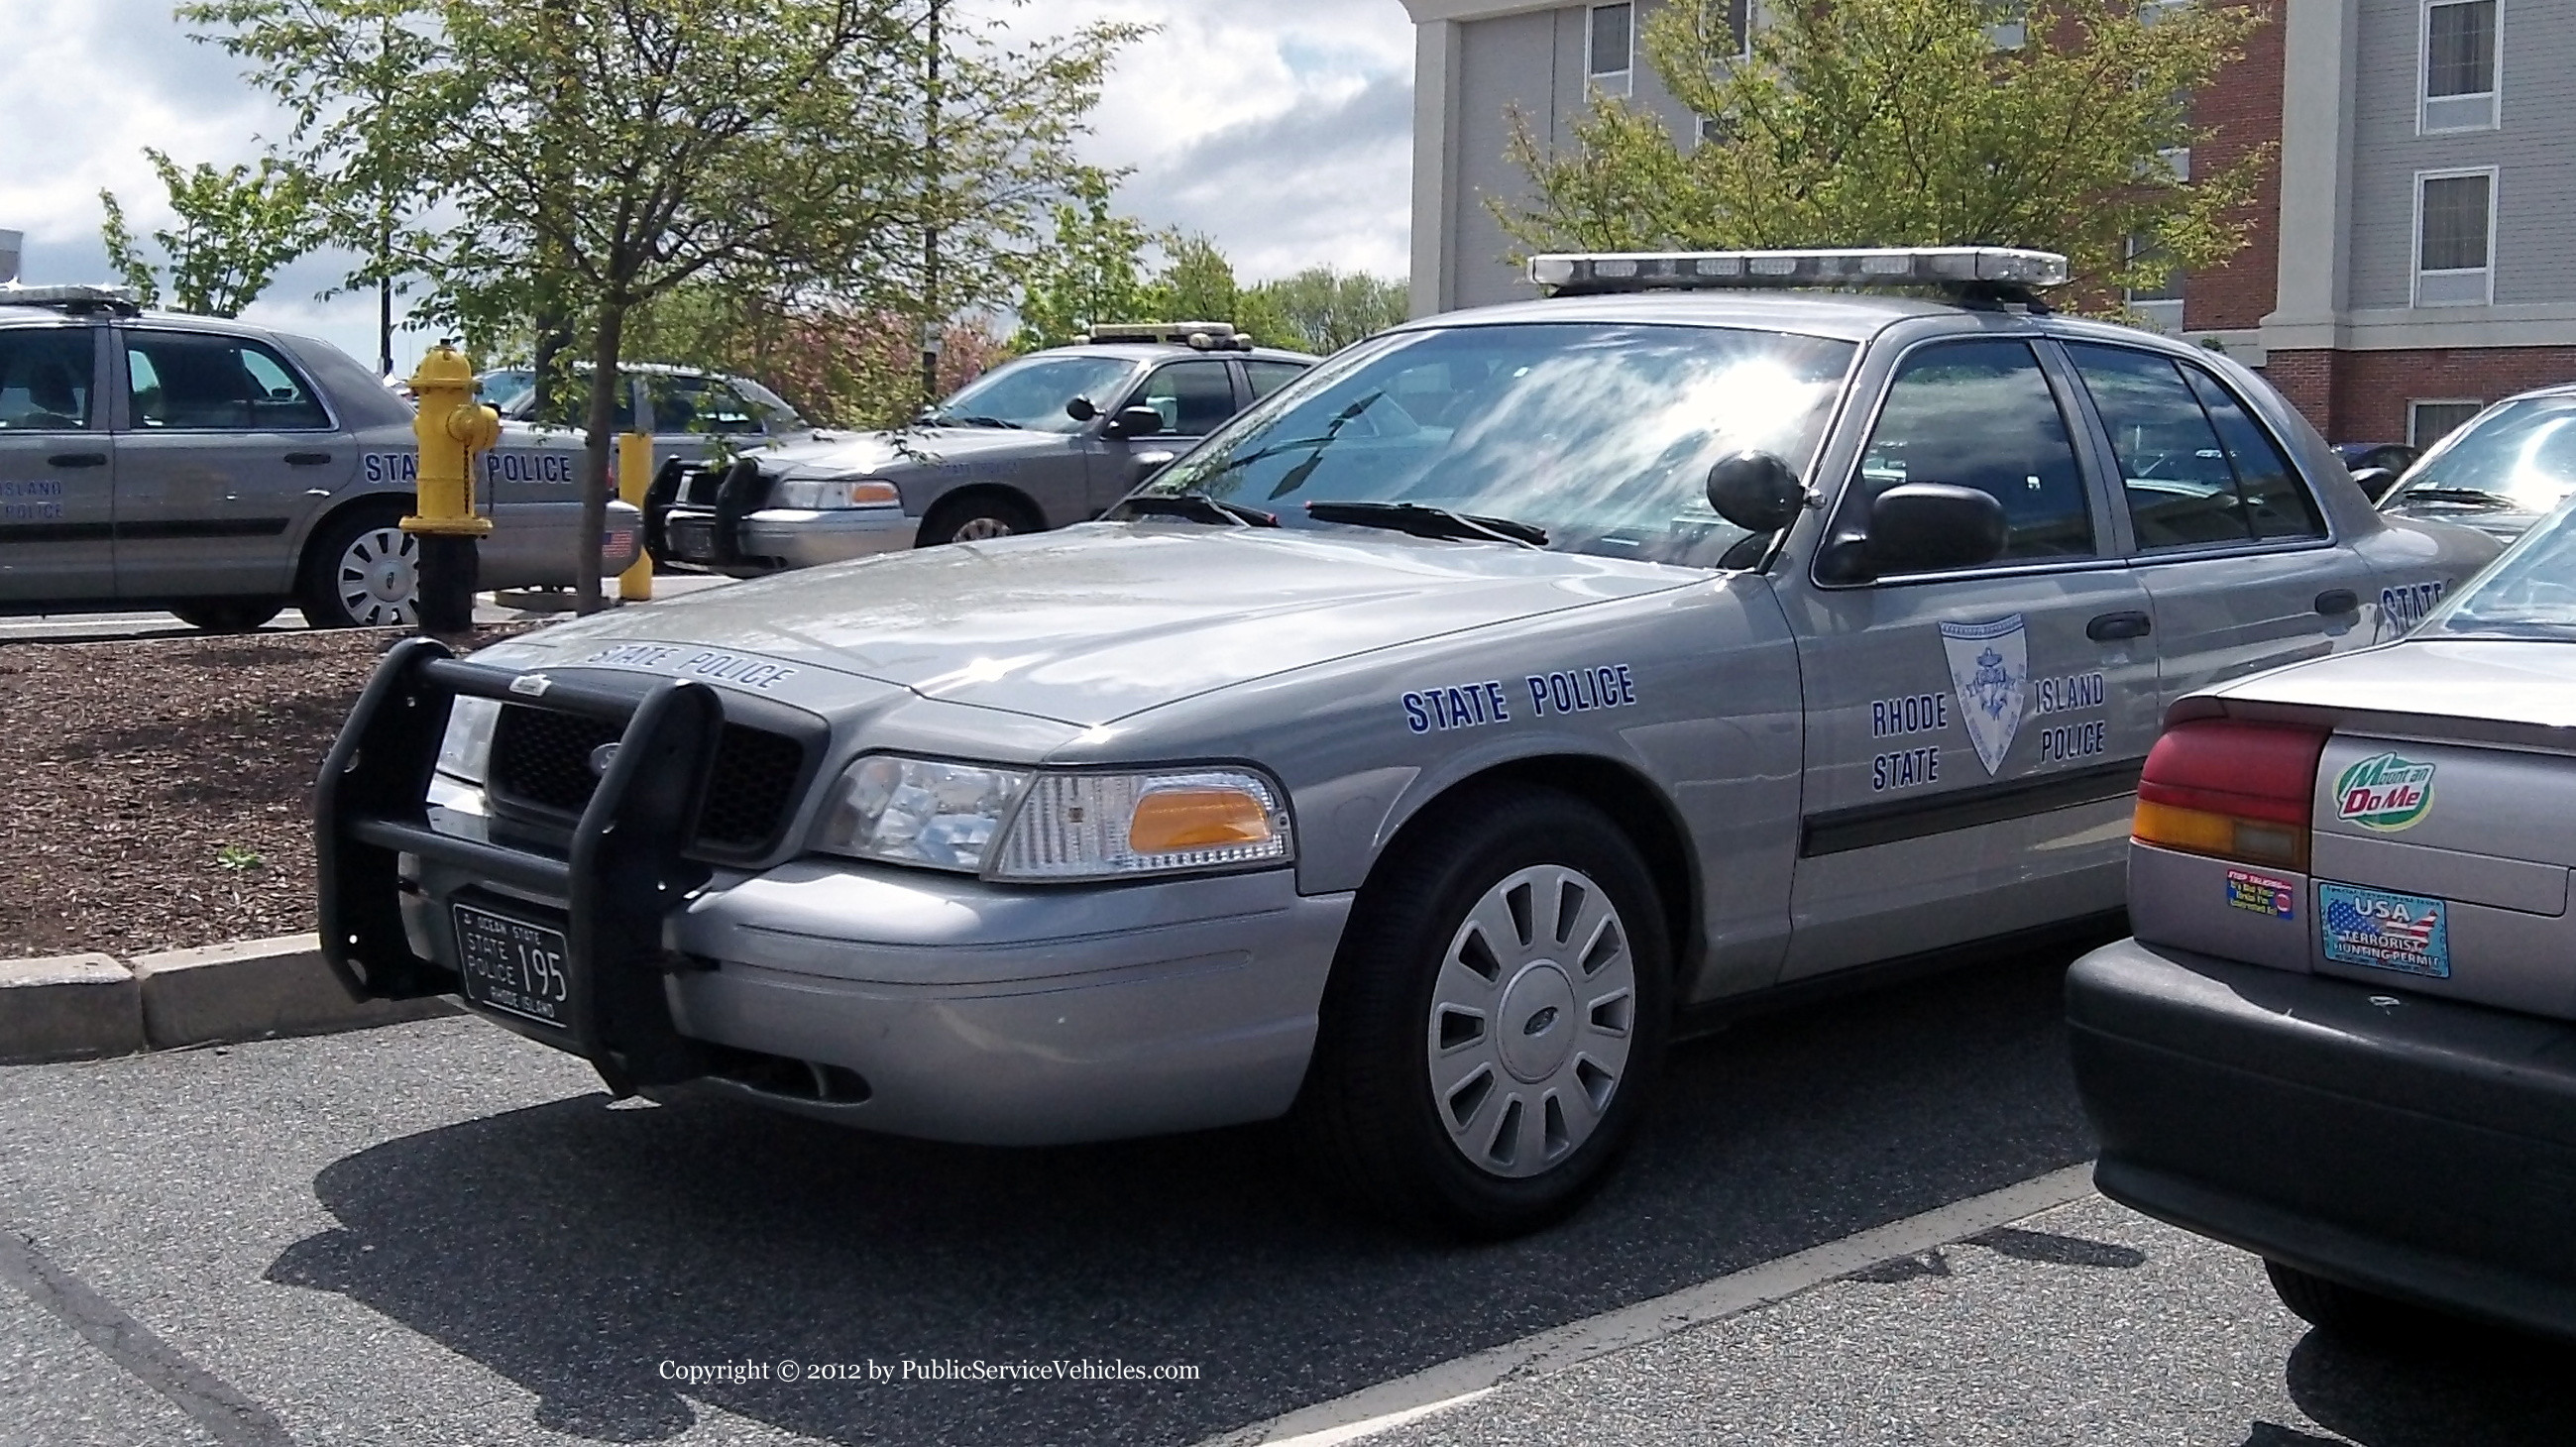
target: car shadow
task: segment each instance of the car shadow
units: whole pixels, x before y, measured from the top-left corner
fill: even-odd
[[[292,1245],[269,1268],[270,1281],[340,1293],[534,1393],[539,1426],[601,1442],[658,1441],[689,1429],[702,1402],[823,1441],[1188,1442],[2090,1158],[2092,1147],[2064,1060],[2061,948],[1755,1021],[1678,1051],[1648,1130],[1603,1194],[1565,1225],[1514,1243],[1429,1244],[1354,1218],[1304,1174],[1281,1126],[1074,1149],[980,1150],[876,1137],[718,1101],[613,1106],[596,1094],[473,1120],[372,1146],[320,1171],[314,1189],[338,1225]],[[873,1362],[900,1373],[903,1363],[1061,1361],[1195,1367],[1195,1381],[815,1381],[815,1369]],[[767,1376],[683,1384],[678,1367],[770,1363]],[[780,1358],[797,1361],[805,1380],[777,1381]]]
[[[2576,1398],[2566,1387],[2576,1367],[2576,1347],[2426,1316],[2421,1344],[2356,1343],[2320,1330],[2305,1333],[2286,1364],[2290,1399],[2313,1421],[2363,1447],[2450,1447],[2465,1442],[2487,1447],[2561,1447],[2576,1442]]]

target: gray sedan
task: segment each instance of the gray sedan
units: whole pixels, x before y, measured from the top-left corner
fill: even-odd
[[[2389,515],[2440,520],[2475,527],[2510,541],[2576,491],[2576,384],[2536,390],[2506,400],[2451,433],[2409,469],[2379,503]]]
[[[2482,534],[2375,514],[2332,452],[2261,380],[2217,354],[2033,306],[2064,259],[2012,251],[1539,258],[1552,299],[1420,320],[1336,355],[1229,424],[1090,525],[867,559],[548,630],[456,662],[427,644],[391,655],[344,734],[321,791],[323,939],[353,988],[383,996],[459,993],[489,1019],[591,1060],[616,1090],[715,1089],[856,1126],[966,1142],[1065,1143],[1295,1115],[1331,1177],[1393,1216],[1468,1234],[1527,1230],[1575,1207],[1629,1139],[1673,1036],[1762,995],[2117,908],[2137,770],[2169,701],[2273,663],[2363,646],[2404,622],[2390,603],[2457,584],[2497,551]],[[2228,471],[2171,478],[2158,461],[2206,446]]]

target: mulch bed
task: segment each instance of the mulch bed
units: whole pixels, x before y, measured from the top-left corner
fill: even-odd
[[[315,922],[311,798],[322,760],[380,654],[401,635],[384,629],[74,644],[0,644],[0,839],[7,840],[0,886],[0,959],[95,950],[123,956],[312,930]]]

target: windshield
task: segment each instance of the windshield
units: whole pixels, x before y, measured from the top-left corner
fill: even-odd
[[[2576,642],[2576,499],[2571,499],[2515,541],[2505,553],[2441,606],[2418,628],[2414,636],[2487,636]]]
[[[486,372],[480,376],[482,402],[493,407],[505,417],[518,417],[525,409],[534,392],[534,372],[523,368]]]
[[[2428,454],[2382,506],[2452,504],[2466,507],[2544,514],[2576,490],[2576,396],[2533,397],[2502,405]]]
[[[1706,500],[1705,479],[1716,460],[1743,449],[1767,449],[1804,473],[1856,348],[1847,342],[1751,330],[1609,323],[1525,323],[1397,333],[1337,356],[1243,416],[1143,488],[1144,495],[1194,493],[1275,515],[1285,527],[1357,525],[1371,510],[1329,507],[1334,524],[1309,515],[1306,504],[1408,504],[1533,528],[1551,549],[1715,568],[1746,532],[1720,519]]]
[[[1134,371],[1137,364],[1125,358],[1097,356],[1044,356],[1019,359],[992,370],[949,397],[930,414],[930,421],[1006,426],[1071,434],[1085,424],[1066,413],[1067,404],[1077,396],[1089,397],[1097,409],[1106,410],[1112,399],[1108,396]]]

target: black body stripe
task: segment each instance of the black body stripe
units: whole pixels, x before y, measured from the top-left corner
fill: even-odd
[[[1811,858],[1908,840],[2111,800],[2135,792],[2144,760],[2132,760],[1893,803],[1867,805],[1809,816],[1803,822],[1800,855]]]
[[[243,519],[122,524],[100,523],[50,523],[30,524],[0,523],[0,542],[54,542],[120,540],[147,540],[276,536],[284,534],[290,522],[284,518]]]

